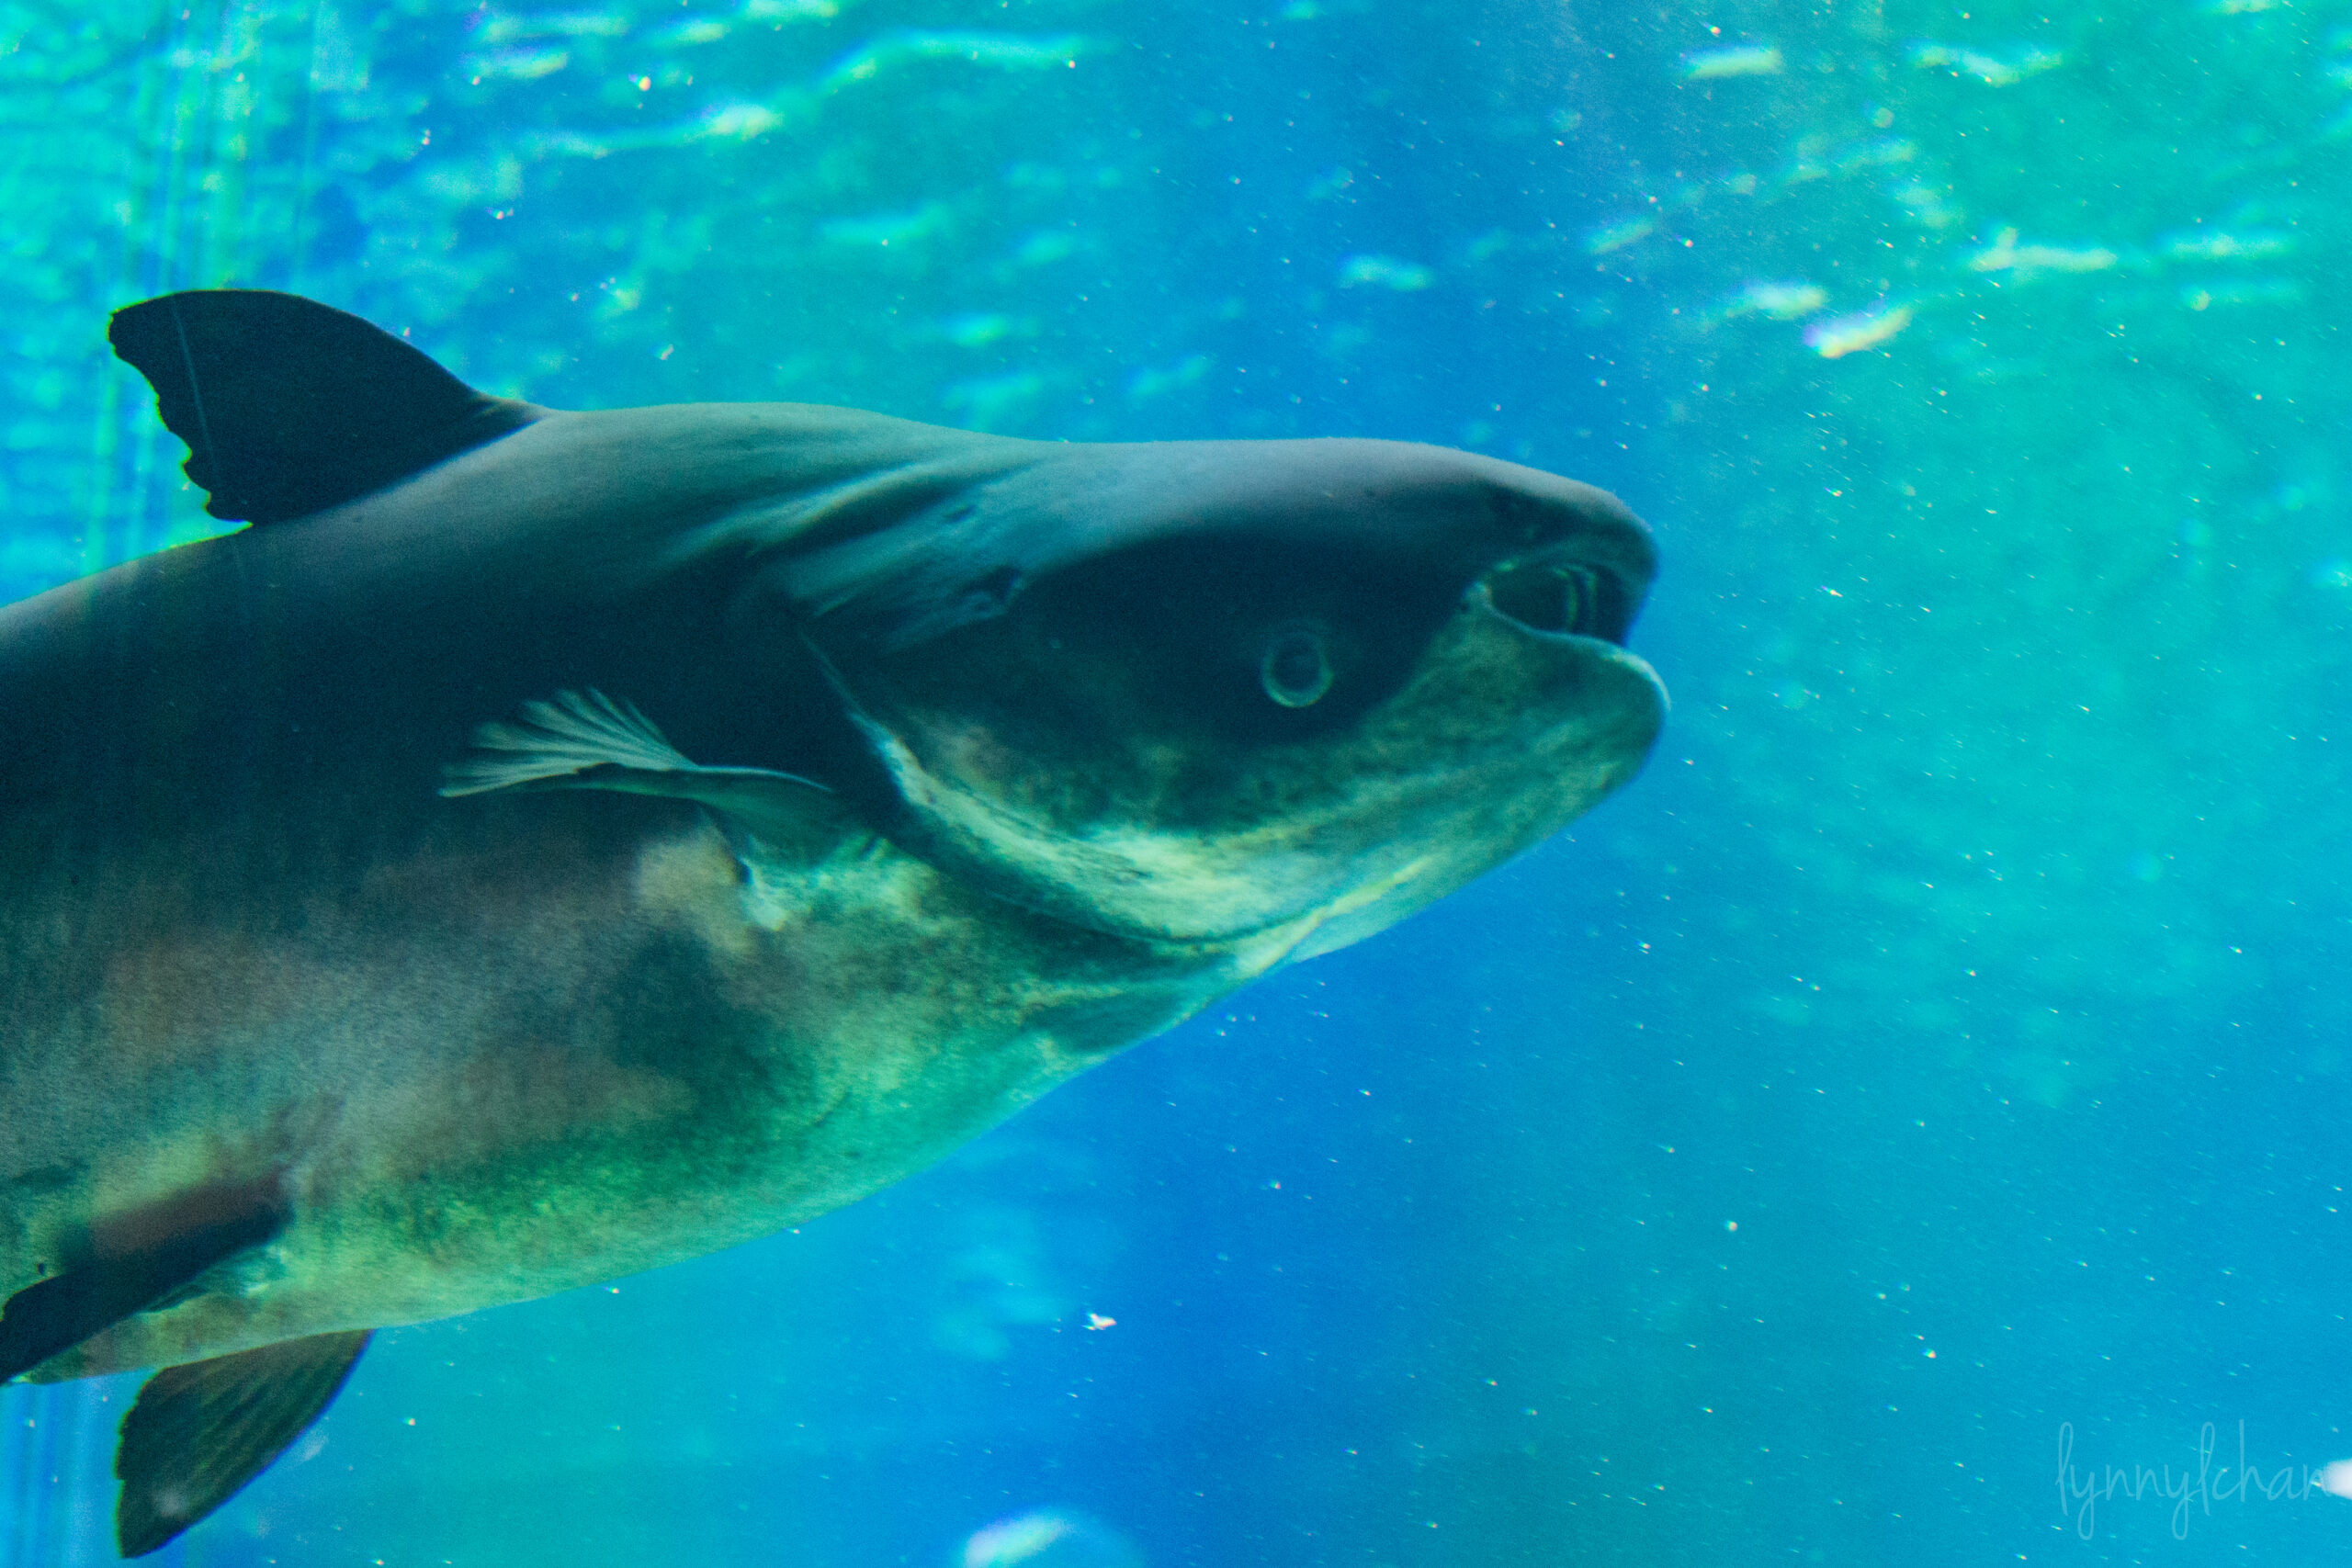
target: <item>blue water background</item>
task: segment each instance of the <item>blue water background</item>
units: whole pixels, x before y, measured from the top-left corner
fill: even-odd
[[[2347,1182],[2346,631],[2352,603],[2343,338],[2352,6],[2329,3],[1606,5],[1527,0],[1138,3],[808,0],[579,6],[1,4],[0,589],[17,595],[208,529],[142,386],[104,353],[107,310],[178,286],[292,287],[386,323],[484,388],[565,407],[786,398],[1070,440],[1365,434],[1472,446],[1613,488],[1657,525],[1667,566],[1634,641],[1676,692],[1676,716],[1646,775],[1566,835],[1386,936],[1282,976],[1078,1081],[941,1168],[793,1235],[612,1287],[382,1335],[315,1436],[159,1563],[953,1565],[973,1530],[1035,1506],[1082,1508],[1159,1566],[2348,1562],[2352,1503],[2235,1493],[2238,1434],[2265,1472],[2352,1457]],[[110,1425],[136,1385],[119,1379],[0,1398],[0,1552],[23,1564],[108,1562]],[[2218,1438],[2203,1499],[2064,1496],[2059,1468],[2194,1471],[2203,1425]]]

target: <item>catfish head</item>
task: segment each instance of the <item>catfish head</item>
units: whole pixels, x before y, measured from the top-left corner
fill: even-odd
[[[1667,700],[1655,672],[1622,645],[1655,570],[1648,531],[1619,501],[1591,487],[1477,455],[1401,443],[1337,439],[1028,447],[1023,460],[935,485],[768,563],[736,610],[744,636],[772,637],[783,616],[821,662],[865,748],[865,807],[905,848],[1006,899],[1086,929],[1160,942],[1235,947],[1268,942],[1291,958],[1329,951],[1381,930],[1552,833],[1634,775],[1659,729]]]

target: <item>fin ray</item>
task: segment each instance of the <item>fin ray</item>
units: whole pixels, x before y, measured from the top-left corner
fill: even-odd
[[[475,754],[446,765],[439,795],[455,798],[503,791],[587,790],[695,801],[716,816],[743,863],[781,856],[811,864],[847,848],[870,842],[873,836],[828,785],[801,776],[762,768],[703,766],[673,747],[658,728],[632,705],[592,688],[525,703],[519,719],[483,724],[474,733]],[[741,841],[746,831],[756,843]]]
[[[311,1336],[165,1369],[149,1378],[121,1426],[114,1472],[123,1484],[117,1509],[117,1535],[120,1554],[129,1559],[152,1553],[213,1512],[267,1468],[322,1414],[345,1383],[372,1333],[359,1330]]]
[[[519,721],[495,721],[479,726],[472,738],[477,755],[447,765],[440,795],[455,797],[511,788],[515,785],[567,777],[605,764],[643,772],[691,772],[696,766],[670,744],[660,729],[632,705],[590,687],[586,692],[562,691],[552,701],[534,700],[525,703]]]

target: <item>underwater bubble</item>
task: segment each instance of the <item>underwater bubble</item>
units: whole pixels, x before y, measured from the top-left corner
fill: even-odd
[[[1131,1543],[1106,1526],[1069,1509],[1036,1509],[983,1527],[966,1540],[960,1560],[960,1568],[1144,1568],[1142,1555]]]
[[[460,64],[475,81],[501,78],[521,82],[533,81],[563,70],[571,62],[570,51],[560,48],[526,47],[502,50],[467,57]]]
[[[2180,302],[2191,310],[2201,311],[2215,306],[2259,305],[2291,306],[2301,304],[2306,294],[2301,283],[2290,278],[2260,277],[2244,280],[2209,280],[2186,284],[2179,290]]]
[[[734,138],[747,141],[765,133],[782,124],[782,116],[763,105],[749,103],[730,103],[706,109],[697,128],[700,136],[717,139]]]
[[[1589,231],[1585,240],[1585,251],[1593,255],[1605,254],[1634,243],[1655,232],[1657,227],[1656,220],[1646,216],[1636,216],[1603,224]]]
[[[1814,312],[1827,303],[1827,290],[1806,280],[1748,280],[1740,289],[1720,301],[1702,320],[1726,321],[1755,312],[1778,321],[1794,321]]]
[[[2018,244],[2018,230],[2006,227],[1997,233],[1992,244],[1967,259],[1969,269],[1979,272],[2013,271],[2022,276],[2041,271],[2080,273],[2106,270],[2116,265],[2120,258],[2115,251],[2103,246],[2072,247],[2042,243]]]
[[[1805,328],[1803,341],[1823,357],[1834,359],[1879,344],[1901,333],[1914,319],[1914,310],[1908,305],[1859,311],[1815,322]]]
[[[885,248],[895,243],[902,244],[938,233],[948,226],[953,215],[944,203],[933,200],[912,209],[854,217],[838,217],[823,220],[819,227],[820,237],[830,243],[858,246],[871,245]]]
[[[1344,257],[1340,265],[1338,281],[1340,287],[1377,286],[1402,292],[1418,291],[1429,288],[1434,279],[1429,267],[1385,254],[1358,254]]]
[[[1686,54],[1680,62],[1680,74],[1685,81],[1714,80],[1740,76],[1781,74],[1785,63],[1781,50],[1768,44],[1726,46]]]
[[[967,379],[949,385],[940,393],[943,404],[960,412],[976,429],[990,429],[1019,415],[1046,390],[1046,379],[1035,371],[1020,371],[996,377]]]
[[[1354,178],[1351,170],[1343,166],[1332,169],[1306,186],[1305,196],[1307,200],[1320,200],[1333,198],[1354,185]]]
[[[1195,384],[1204,378],[1216,362],[1207,355],[1194,354],[1170,368],[1141,367],[1136,371],[1125,394],[1131,402],[1141,402],[1173,389]]]
[[[1074,68],[1077,56],[1088,51],[1085,42],[1076,35],[1030,36],[987,31],[928,31],[901,28],[884,35],[841,60],[823,80],[828,90],[871,79],[885,68],[916,61],[959,60],[1007,69]]]
[[[1001,312],[972,312],[948,317],[939,324],[939,331],[945,340],[958,346],[971,348],[986,346],[1020,330],[1022,324]]]
[[[1948,69],[1952,76],[1971,75],[1990,87],[2006,87],[2064,63],[2064,57],[2058,52],[2029,48],[2007,59],[1955,46],[1924,41],[1913,45],[1909,56],[1912,64],[1922,69]]]
[[[2240,234],[2216,231],[2205,232],[2183,232],[2167,235],[2160,243],[2164,254],[2170,258],[2211,261],[2264,259],[2285,254],[2293,248],[2292,237],[2277,231],[2253,231]]]

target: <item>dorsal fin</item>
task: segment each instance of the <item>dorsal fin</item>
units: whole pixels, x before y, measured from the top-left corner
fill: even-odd
[[[107,334],[117,355],[140,371],[155,389],[162,421],[190,447],[186,474],[209,494],[207,512],[217,518],[267,523],[304,515],[367,494],[519,428],[544,413],[534,405],[477,392],[412,345],[358,318],[297,295],[235,289],[175,292],[116,311]]]

